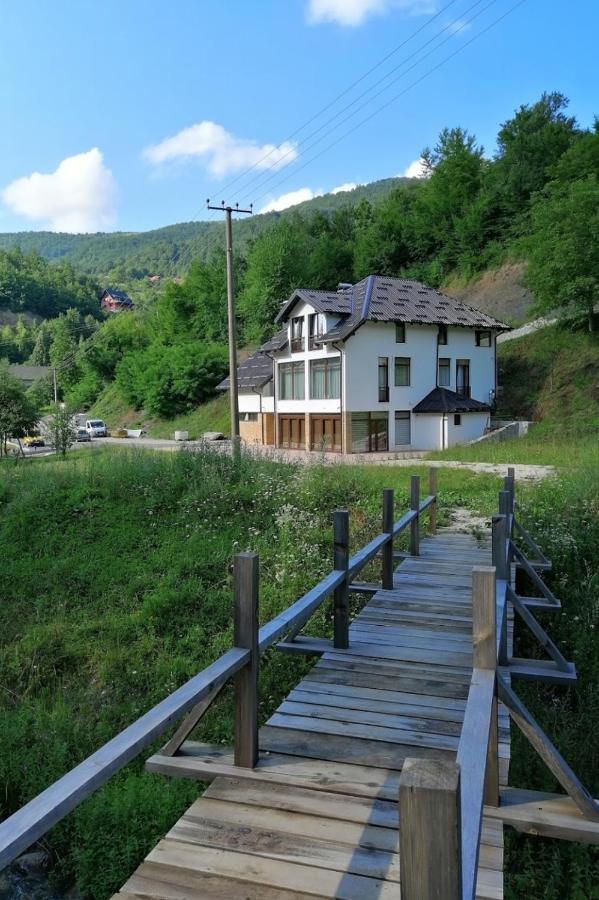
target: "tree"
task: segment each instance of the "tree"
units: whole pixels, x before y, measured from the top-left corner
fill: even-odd
[[[10,375],[7,366],[0,366],[0,456],[5,455],[9,438],[22,438],[31,430],[35,428],[38,416],[38,410],[30,398],[26,395],[25,390],[21,382]]]
[[[65,458],[67,450],[72,446],[74,440],[73,431],[73,417],[72,413],[65,404],[60,404],[55,407],[53,412],[47,419],[47,427],[51,442],[55,452]]]
[[[594,309],[599,300],[599,190],[599,180],[594,174],[565,185],[555,183],[545,196],[539,196],[532,209],[532,233],[528,241],[530,260],[526,279],[537,300],[538,308],[546,311],[559,307],[581,311],[587,318],[590,330],[594,330]]]

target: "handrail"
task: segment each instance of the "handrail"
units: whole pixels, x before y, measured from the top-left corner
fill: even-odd
[[[172,723],[191,711],[189,719],[193,719],[195,709],[199,708],[194,723],[217,695],[220,687],[256,662],[252,650],[233,647],[118,734],[0,824],[0,871],[7,865],[167,730]],[[436,470],[432,470],[429,476],[434,492],[394,523],[392,529],[377,536],[351,558],[347,570],[333,570],[288,608],[257,631],[257,655],[269,649],[283,634],[300,630],[327,597],[358,574],[383,548],[410,525],[417,523],[421,514],[431,506],[431,522],[436,524]],[[257,605],[257,583],[249,587],[245,599]],[[240,554],[235,561],[254,562],[244,558],[252,555]],[[412,491],[419,480],[413,475]],[[388,491],[390,504],[392,510],[392,492]],[[237,597],[236,581],[236,600],[244,601],[244,596]]]

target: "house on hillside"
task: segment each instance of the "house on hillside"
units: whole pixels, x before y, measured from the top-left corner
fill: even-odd
[[[132,300],[126,292],[112,289],[105,289],[101,295],[100,300],[101,308],[108,312],[114,313],[133,309],[134,305]]]
[[[283,305],[276,320],[281,330],[238,368],[241,439],[288,449],[324,450],[346,453],[440,449],[477,438],[486,431],[497,391],[496,336],[509,326],[476,309],[415,281],[371,275],[354,285],[340,284],[336,292],[297,289]],[[227,378],[219,387],[225,391],[229,385]]]
[[[17,364],[8,365],[8,373],[13,377],[19,380],[23,385],[27,389],[39,380],[51,377],[52,373],[52,368],[48,366],[27,365]]]

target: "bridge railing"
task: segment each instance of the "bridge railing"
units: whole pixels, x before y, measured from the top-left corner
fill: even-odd
[[[514,518],[514,483],[513,470],[509,474],[499,495],[499,514],[492,519],[492,566],[474,567],[472,579],[473,651],[473,669],[456,760],[409,759],[405,761],[400,780],[400,849],[402,896],[406,900],[429,900],[441,896],[447,900],[475,900],[484,804],[497,807],[499,803],[499,773],[497,667],[507,660],[507,613],[513,553],[512,538]]]
[[[354,580],[371,561],[380,555],[382,587],[393,587],[394,539],[410,529],[410,552],[418,556],[421,518],[427,511],[430,531],[435,532],[437,516],[437,470],[432,467],[429,471],[429,495],[420,501],[420,477],[411,477],[410,510],[394,521],[394,494],[392,490],[383,491],[383,531],[353,556],[349,557],[349,523],[347,510],[337,510],[334,516],[334,537],[333,570],[292,605],[260,628],[258,619],[259,559],[254,553],[237,554],[234,559],[234,647],[147,712],[0,824],[0,871],[184,716],[183,721],[162,750],[167,755],[174,754],[230,679],[235,680],[235,765],[253,768],[258,760],[258,674],[259,656],[286,634],[294,638],[328,597],[333,596],[334,612],[334,638],[331,647],[348,647],[349,612],[348,595],[351,590],[368,590],[379,586],[356,584]]]

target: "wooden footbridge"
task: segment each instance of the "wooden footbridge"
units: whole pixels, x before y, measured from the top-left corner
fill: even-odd
[[[411,509],[395,522],[393,491],[383,492],[383,533],[350,557],[348,512],[334,513],[334,570],[295,604],[260,629],[258,623],[258,558],[250,553],[235,557],[235,647],[0,825],[0,866],[7,864],[180,718],[184,719],[170,739],[146,764],[150,771],[212,784],[156,846],[116,896],[122,900],[232,898],[287,900],[292,897],[401,898],[405,900],[463,900],[503,898],[503,827],[565,839],[599,843],[599,805],[591,797],[515,693],[512,681],[537,678],[567,685],[576,674],[533,615],[560,606],[541,576],[551,566],[517,518],[513,472],[509,470],[491,528],[476,536],[447,528],[437,531],[436,470],[430,470],[429,495],[421,501],[418,477],[412,478]],[[258,729],[258,671],[260,654],[274,645],[282,652],[316,655],[319,660],[262,727]],[[509,788],[510,718],[519,727],[567,793],[551,795]],[[230,678],[235,680],[235,746],[228,748],[198,744],[189,737],[203,714]],[[512,653],[515,619],[529,627],[546,652],[547,660],[517,660]],[[301,632],[315,611],[332,595],[334,634],[332,641],[304,636]],[[381,585],[357,581],[364,567],[380,558]],[[517,594],[519,569],[539,591],[534,598]],[[350,624],[350,594],[369,595],[368,601]],[[409,533],[409,553],[397,553],[393,543],[403,532]],[[421,539],[423,516],[428,516],[429,535]]]

